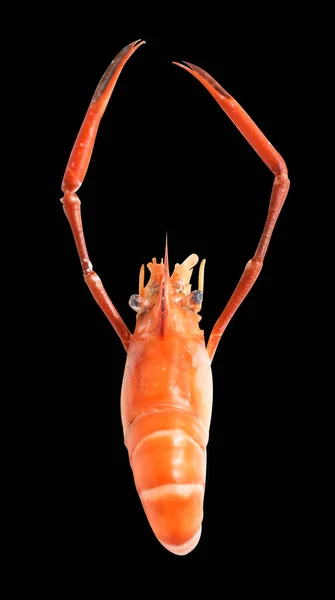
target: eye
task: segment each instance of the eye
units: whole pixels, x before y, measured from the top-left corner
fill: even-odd
[[[191,294],[191,304],[201,304],[203,301],[203,292],[199,290],[194,290]]]
[[[130,298],[129,300],[129,304],[132,309],[137,312],[139,312],[144,309],[144,304],[145,304],[144,300],[141,296],[137,294],[133,294]]]

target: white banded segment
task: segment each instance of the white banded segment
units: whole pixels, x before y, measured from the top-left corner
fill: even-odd
[[[150,490],[171,484],[205,484],[206,470],[206,450],[186,432],[180,429],[163,429],[145,435],[135,446],[131,455],[130,460],[134,475],[137,490],[140,495],[147,490]]]
[[[195,548],[199,540],[201,533],[201,526],[203,518],[203,505],[205,488],[203,484],[177,484],[173,483],[146,490],[139,494],[144,509],[154,533],[161,544],[171,552],[180,555],[186,554]]]
[[[185,498],[189,498],[193,493],[203,493],[204,488],[204,484],[179,484],[173,483],[171,484],[167,484],[146,490],[139,494],[141,500],[159,500],[167,495],[172,494],[176,494],[181,497]]]
[[[161,429],[163,430],[156,431],[149,433],[142,438],[136,445],[133,449],[132,453],[132,457],[148,440],[152,440],[156,438],[167,437],[170,442],[172,441],[174,447],[184,447],[186,442],[194,445],[202,450],[202,448],[199,443],[195,440],[191,436],[181,429]]]
[[[154,533],[162,545],[175,554],[186,554],[192,550],[199,541],[203,516],[203,507],[206,472],[206,448],[202,447],[190,434],[179,428],[168,428],[148,433],[134,445],[131,457],[131,464],[134,474],[135,484],[144,510]]]

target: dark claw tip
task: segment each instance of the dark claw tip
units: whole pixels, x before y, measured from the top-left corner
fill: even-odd
[[[137,49],[140,45],[147,43],[143,40],[139,39],[129,44],[122,49],[117,55],[111,63],[105,72],[100,81],[93,97],[92,102],[96,102],[104,92],[107,86],[116,70],[118,66],[127,54],[131,48]]]

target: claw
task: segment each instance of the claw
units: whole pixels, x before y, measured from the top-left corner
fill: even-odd
[[[135,51],[143,44],[145,44],[145,40],[137,40],[129,44],[119,52],[107,69],[101,79],[97,87],[76,140],[67,165],[62,185],[62,191],[72,193],[78,190],[82,183],[86,174],[89,164],[99,125],[116,83],[125,64]]]
[[[201,68],[189,62],[181,63],[173,61],[173,63],[192,74],[209,92],[214,98],[222,109],[227,115],[254,149],[272,172],[275,176],[279,173],[287,173],[287,168],[282,158],[278,153],[271,145],[267,139],[254,122],[237,102],[214,78]]]
[[[96,103],[105,91],[114,74],[119,67],[120,72],[125,63],[131,56],[137,48],[146,43],[144,40],[139,39],[129,44],[122,49],[112,61],[102,77],[97,87],[92,99],[92,103]],[[115,79],[112,83],[111,88],[107,91],[108,95],[106,102],[106,105],[114,88],[119,73],[118,73]]]
[[[213,97],[217,99],[217,97],[222,98],[231,98],[230,94],[210,75],[206,71],[195,65],[191,63],[184,61],[184,64],[177,62],[171,61],[176,65],[191,73],[192,75],[200,81],[213,96]]]

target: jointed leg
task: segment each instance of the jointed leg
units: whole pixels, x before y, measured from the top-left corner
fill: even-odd
[[[254,284],[261,270],[271,237],[274,228],[289,189],[289,182],[286,164],[283,159],[240,105],[205,71],[190,63],[174,63],[186,70],[199,80],[213,96],[220,106],[259,155],[275,176],[266,222],[260,240],[253,258],[247,264],[240,280],[227,305],[214,326],[209,339],[207,347],[210,359],[212,360],[221,337],[230,320]]]
[[[85,177],[89,164],[99,124],[119,76],[126,62],[139,46],[146,42],[139,40],[125,47],[116,57],[110,65],[101,79],[96,90],[76,140],[67,165],[62,185],[64,195],[62,199],[64,210],[71,227],[80,259],[85,281],[95,299],[115,329],[127,352],[131,337],[130,332],[108,296],[99,277],[92,269],[92,265],[89,259],[84,236],[81,216],[80,201],[75,193],[81,185]]]

